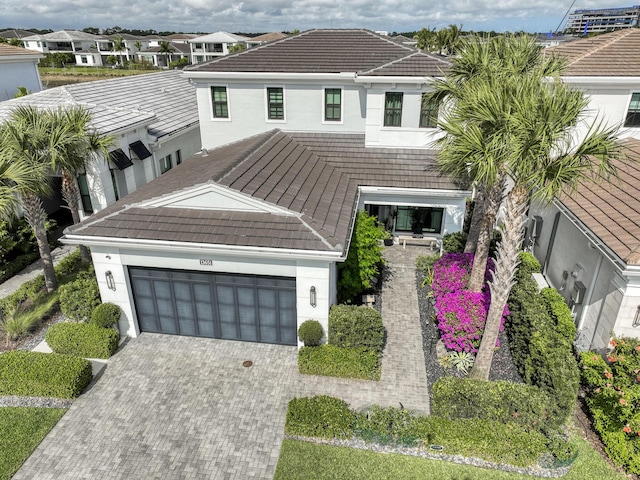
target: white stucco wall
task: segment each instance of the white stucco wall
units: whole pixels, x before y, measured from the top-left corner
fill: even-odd
[[[289,277],[296,278],[297,317],[298,327],[304,320],[313,319],[319,321],[327,333],[328,327],[328,310],[335,301],[335,263],[327,261],[284,259],[261,256],[210,254],[205,253],[197,254],[184,252],[174,249],[170,251],[146,251],[142,249],[121,249],[109,247],[93,246],[91,250],[102,301],[116,303],[124,311],[119,326],[121,333],[133,337],[140,333],[138,325],[127,266],[136,266],[218,273],[230,273]],[[108,289],[105,275],[107,271],[111,272],[115,281],[115,290]],[[315,308],[310,305],[310,287],[315,285],[317,301]],[[212,260],[213,265],[203,267],[200,263],[200,259]]]
[[[39,60],[35,59],[23,60],[15,59],[17,60],[0,60],[0,101],[11,99],[18,93],[18,87],[25,87],[28,92],[38,92],[42,90],[42,85],[37,65]]]
[[[271,82],[227,81],[198,82],[196,91],[198,104],[202,142],[202,147],[210,149],[277,128],[286,131],[303,131],[357,133],[364,133],[366,106],[366,93],[363,87],[348,84],[337,80],[318,84],[275,81]],[[338,122],[324,122],[324,88],[342,88],[342,120]],[[284,92],[285,121],[268,120],[267,115],[266,87],[282,87]],[[213,119],[210,86],[227,86],[229,119]]]

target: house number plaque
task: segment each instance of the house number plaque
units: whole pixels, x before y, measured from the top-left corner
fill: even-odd
[[[207,266],[213,266],[213,260],[211,259],[200,259],[200,265]]]

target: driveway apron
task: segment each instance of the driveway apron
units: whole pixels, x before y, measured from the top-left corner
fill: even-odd
[[[294,347],[144,333],[129,341],[110,361],[102,376],[78,399],[15,475],[15,480],[80,479],[273,479],[283,437],[287,402],[295,396],[326,394],[342,398],[356,408],[374,404],[403,406],[427,412],[429,408],[415,284],[414,258],[422,249],[392,247],[385,252],[390,270],[383,292],[383,315],[388,333],[380,383],[300,375],[297,371],[297,351]],[[251,367],[243,367],[245,360],[253,361]]]

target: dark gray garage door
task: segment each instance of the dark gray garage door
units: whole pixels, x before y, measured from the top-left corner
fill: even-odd
[[[296,281],[292,278],[207,273],[132,267],[129,269],[140,330],[144,332],[151,332],[292,345],[297,344],[296,299]]]

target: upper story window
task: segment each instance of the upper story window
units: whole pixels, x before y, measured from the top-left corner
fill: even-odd
[[[77,177],[80,196],[82,204],[83,211],[87,214],[93,213],[93,209],[90,197],[90,192],[88,184],[86,172]]]
[[[420,122],[419,126],[422,128],[436,128],[438,119],[439,106],[438,102],[437,102],[432,99],[430,99],[428,94],[423,94],[422,99],[420,115]]]
[[[160,173],[162,174],[166,172],[171,169],[173,165],[172,162],[172,155],[170,154],[160,159]]]
[[[631,99],[627,113],[624,125],[626,127],[640,127],[640,93],[633,93]]]
[[[177,165],[181,164],[182,160],[181,155],[181,150],[177,150],[175,153],[176,161],[176,165]]]
[[[194,43],[194,49],[202,49],[202,43]]]
[[[282,87],[267,87],[267,102],[268,120],[285,120],[284,111],[284,95]]]
[[[338,88],[328,88],[324,90],[325,94],[324,109],[325,113],[324,118],[325,121],[341,121],[341,104],[342,90]]]
[[[229,112],[228,103],[227,90],[225,86],[212,86],[211,88],[212,104],[213,118],[229,118]]]
[[[401,127],[402,111],[403,93],[399,92],[387,92],[385,96],[384,126]]]

